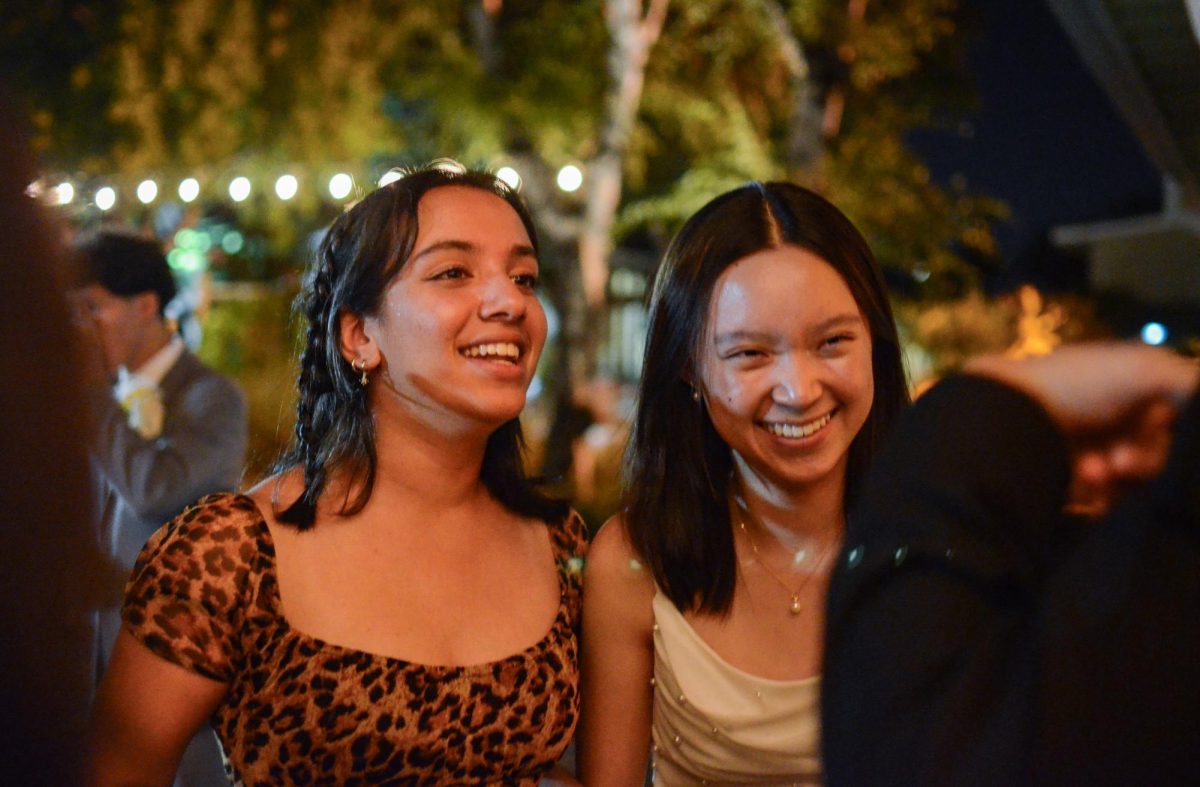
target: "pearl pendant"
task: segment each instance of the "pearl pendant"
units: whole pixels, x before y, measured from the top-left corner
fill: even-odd
[[[801,604],[798,595],[792,594],[791,603],[789,609],[790,614],[797,615],[801,613]]]

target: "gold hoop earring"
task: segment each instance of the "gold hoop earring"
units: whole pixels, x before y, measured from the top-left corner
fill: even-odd
[[[365,359],[357,358],[351,362],[352,369],[360,374],[359,382],[361,386],[366,387],[369,382],[369,377],[367,372]]]

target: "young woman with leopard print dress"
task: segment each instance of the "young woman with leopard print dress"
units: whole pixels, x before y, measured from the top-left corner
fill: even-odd
[[[245,495],[218,495],[203,500],[158,532],[143,550],[127,590],[123,630],[98,698],[88,777],[93,784],[168,784],[188,738],[208,719],[222,742],[230,778],[237,783],[535,784],[559,760],[576,722],[579,568],[585,547],[581,520],[563,504],[541,497],[523,474],[519,417],[547,333],[546,318],[536,296],[537,244],[531,219],[517,196],[493,176],[435,164],[378,189],[340,217],[328,231],[306,284],[307,344],[303,354],[294,445],[275,475]]]

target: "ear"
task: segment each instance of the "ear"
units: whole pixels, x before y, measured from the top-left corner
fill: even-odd
[[[343,308],[338,314],[339,347],[341,354],[346,361],[352,363],[359,359],[363,361],[368,369],[376,367],[379,361],[379,349],[368,328],[368,318]]]
[[[680,374],[680,378],[683,383],[694,389],[699,386],[701,377],[698,362],[689,359],[686,363]]]
[[[145,321],[155,320],[160,317],[160,300],[158,294],[152,291],[147,291],[133,295],[133,303],[139,318]]]

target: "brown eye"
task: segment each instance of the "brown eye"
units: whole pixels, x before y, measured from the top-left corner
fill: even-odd
[[[465,268],[457,266],[440,272],[431,278],[435,280],[454,280],[466,278],[467,272]]]
[[[761,350],[753,348],[741,348],[731,351],[723,357],[727,360],[750,361],[758,360],[765,357],[765,353]]]

